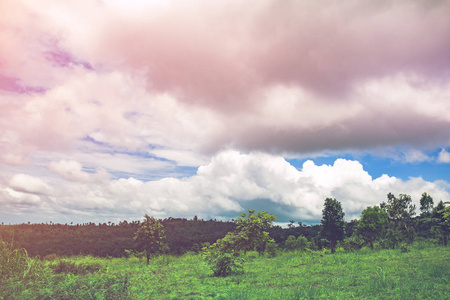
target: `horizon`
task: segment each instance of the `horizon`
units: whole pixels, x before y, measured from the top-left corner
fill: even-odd
[[[325,198],[335,198],[342,203],[347,221],[358,218],[363,209],[386,201],[387,193],[411,195],[418,213],[420,195],[425,192],[433,197],[434,203],[450,201],[450,20],[450,1],[402,1],[375,3],[369,0],[337,4],[332,1],[317,2],[312,0],[285,2],[267,0],[250,4],[237,1],[133,1],[82,1],[78,2],[7,0],[0,3],[0,108],[0,222],[17,224],[26,222],[99,223],[141,218],[145,213],[161,219],[169,217],[231,220],[247,209],[265,210],[278,216],[283,223],[293,220],[309,224],[320,222]]]

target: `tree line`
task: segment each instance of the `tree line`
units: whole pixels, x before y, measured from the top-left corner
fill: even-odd
[[[385,202],[375,206],[370,206],[363,210],[359,220],[344,221],[345,214],[339,201],[332,198],[325,199],[322,219],[320,225],[307,226],[300,222],[295,227],[295,221],[291,220],[287,228],[272,225],[276,216],[263,212],[249,211],[247,216],[244,212],[235,221],[200,220],[196,217],[190,220],[182,218],[169,218],[158,220],[146,215],[143,222],[139,221],[102,224],[87,223],[74,225],[62,224],[36,224],[0,225],[0,238],[16,248],[25,248],[30,255],[42,257],[49,255],[67,256],[80,254],[107,257],[121,257],[146,250],[148,260],[151,253],[161,252],[178,255],[189,251],[198,252],[203,248],[211,247],[224,253],[228,253],[235,248],[241,251],[255,250],[261,253],[278,249],[304,249],[317,250],[329,247],[333,253],[338,246],[348,250],[358,249],[366,245],[373,249],[376,246],[387,248],[393,248],[403,244],[410,244],[417,238],[425,238],[447,246],[450,225],[448,208],[441,200],[435,207],[433,198],[424,192],[420,200],[420,214],[416,216],[416,210],[409,195],[401,194],[397,197],[389,193]],[[165,232],[160,236],[160,245],[151,243],[159,229]]]

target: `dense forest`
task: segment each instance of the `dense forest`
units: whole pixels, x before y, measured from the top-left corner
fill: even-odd
[[[67,224],[34,224],[0,225],[0,235],[3,240],[14,245],[14,247],[24,247],[30,255],[43,257],[54,253],[60,256],[68,256],[82,254],[89,254],[102,257],[120,257],[126,255],[126,250],[136,250],[137,246],[133,238],[141,222],[137,221],[128,222],[124,221],[118,224],[110,223],[102,223],[98,224],[90,223],[73,225]],[[235,230],[236,226],[234,222],[228,221],[206,220],[199,220],[195,219],[173,218],[162,219],[161,223],[164,227],[169,254],[182,254],[189,251],[198,252],[206,244],[211,244],[231,231]],[[310,239],[317,237],[320,231],[320,225],[308,226],[295,226],[291,225],[288,229],[276,225],[270,229],[270,234],[277,243],[281,244],[291,235],[297,237],[302,235]]]
[[[412,204],[410,195],[400,194],[398,198],[389,193],[387,203],[383,202],[380,206],[368,207],[363,211],[361,220],[353,220],[349,222],[342,222],[341,237],[333,242],[333,238],[337,236],[337,231],[328,236],[323,224],[309,226],[291,220],[286,229],[279,226],[271,226],[267,231],[279,248],[291,247],[292,241],[301,237],[307,240],[310,249],[333,248],[338,244],[347,250],[358,249],[367,243],[372,247],[375,240],[385,248],[394,247],[403,242],[411,243],[416,239],[431,239],[446,246],[450,230],[449,222],[444,213],[445,205],[441,200],[435,207],[431,196],[424,193],[421,199],[420,215],[416,215],[416,208]],[[119,257],[126,256],[130,253],[140,251],[134,237],[142,221],[123,222],[116,224],[112,223],[58,224],[34,224],[0,225],[0,239],[10,244],[15,248],[25,248],[31,256],[44,257],[48,255],[68,256],[81,254],[103,257]],[[160,221],[165,231],[167,248],[165,253],[179,255],[190,251],[198,252],[205,246],[215,242],[236,229],[236,223],[228,221],[206,220],[199,220],[196,216],[192,219],[176,218],[167,218]],[[385,225],[379,222],[382,226],[372,233],[366,229],[373,227],[374,217],[380,218],[382,212],[386,215]],[[323,213],[325,217],[327,202]],[[339,202],[334,199],[335,203],[340,206]],[[370,224],[364,225],[368,219]],[[342,210],[342,219],[344,214]]]

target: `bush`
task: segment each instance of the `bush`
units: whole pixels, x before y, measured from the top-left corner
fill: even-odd
[[[410,251],[404,243],[400,248],[401,249],[401,253],[406,253]]]
[[[277,243],[268,243],[266,246],[266,251],[268,255],[269,258],[272,258],[276,256],[279,249],[279,247]]]
[[[242,267],[243,260],[229,253],[224,253],[219,255],[210,262],[212,264],[211,269],[213,270],[214,276],[219,277],[225,277],[234,274],[243,274],[243,265]]]
[[[345,238],[342,244],[343,248],[347,251],[349,251],[360,250],[362,247],[364,243],[360,236],[353,234],[351,237]]]
[[[56,274],[60,274],[62,273],[66,274],[71,273],[75,275],[85,275],[89,273],[94,273],[99,271],[102,269],[102,265],[97,263],[91,264],[76,264],[72,262],[68,261],[60,261],[55,265],[49,265],[49,266]]]
[[[307,238],[301,235],[297,237],[297,240],[294,235],[290,235],[285,242],[285,248],[289,251],[299,250],[304,251],[308,246],[308,242]]]
[[[27,274],[30,269],[31,265],[31,261],[26,250],[22,248],[14,249],[8,244],[0,240],[0,282],[4,280],[20,280]]]

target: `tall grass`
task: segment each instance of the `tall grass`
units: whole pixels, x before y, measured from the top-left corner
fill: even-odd
[[[450,292],[450,248],[431,246],[425,247],[422,243],[419,248],[412,247],[410,252],[401,253],[400,249],[388,250],[372,250],[365,249],[355,252],[338,252],[332,255],[322,252],[280,252],[278,256],[271,258],[258,256],[251,252],[244,256],[244,273],[226,277],[214,277],[209,265],[199,256],[192,253],[177,257],[167,255],[153,258],[148,266],[138,258],[125,258],[103,259],[86,256],[80,256],[62,260],[72,272],[55,272],[50,266],[61,264],[61,260],[45,262],[30,258],[31,263],[42,266],[41,274],[30,281],[20,276],[0,286],[0,299],[245,299],[447,299]],[[76,268],[90,272],[76,272]]]

